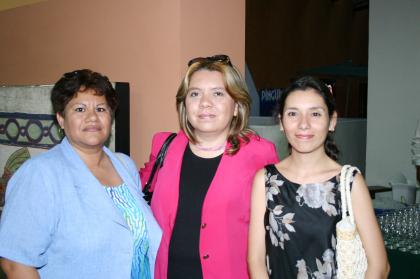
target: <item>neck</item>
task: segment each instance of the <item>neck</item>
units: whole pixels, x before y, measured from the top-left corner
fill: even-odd
[[[197,142],[193,145],[198,149],[203,150],[207,150],[211,151],[223,149],[226,145],[227,141],[227,135],[223,134],[212,135],[210,134],[195,134],[195,135]]]
[[[81,148],[78,146],[74,146],[73,144],[73,147],[86,165],[87,165],[89,169],[95,168],[100,166],[106,156],[106,155],[102,148]]]
[[[325,166],[326,163],[330,162],[331,159],[327,156],[325,152],[322,150],[322,152],[300,153],[296,151],[292,151],[292,153],[289,158],[290,160],[290,167],[297,171],[302,171],[300,172],[305,173],[309,170],[315,171],[321,169]]]
[[[226,146],[227,141],[226,143],[226,141],[220,145],[211,147],[209,145],[208,147],[204,146],[199,143],[196,144],[195,147],[200,150],[203,151],[217,151],[224,150]]]
[[[226,135],[214,135],[216,136],[208,135],[199,135],[195,134],[197,140],[196,144],[190,143],[190,147],[193,153],[200,157],[207,158],[212,158],[224,153],[227,143]]]
[[[323,152],[316,154],[312,153],[304,153],[292,152],[292,154],[281,162],[278,164],[282,164],[284,173],[291,181],[301,184],[306,183],[312,183],[323,182],[330,178],[338,173],[341,168],[339,164],[330,158]]]

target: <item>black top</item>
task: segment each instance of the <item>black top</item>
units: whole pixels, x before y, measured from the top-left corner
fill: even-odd
[[[341,200],[338,179],[337,175],[326,181],[318,183],[298,184],[290,181],[280,173],[273,164],[266,167],[266,177],[265,181],[267,209],[265,216],[266,240],[267,266],[270,278],[280,278],[284,279],[293,278],[336,278],[337,267],[336,262],[336,232],[335,225],[341,218]]]
[[[199,239],[201,227],[201,218],[202,206],[208,189],[212,181],[222,157],[222,155],[212,158],[202,158],[194,155],[188,144],[183,157],[180,176],[178,208],[169,248],[168,271],[168,279],[176,279],[203,278],[199,252]]]

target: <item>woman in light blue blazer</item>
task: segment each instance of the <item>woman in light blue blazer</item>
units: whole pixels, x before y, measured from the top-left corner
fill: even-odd
[[[137,168],[130,158],[122,154],[114,154],[103,145],[110,135],[113,114],[117,106],[117,95],[107,77],[89,70],[78,70],[64,75],[55,85],[52,91],[51,98],[58,122],[66,136],[60,144],[48,151],[24,163],[11,179],[7,187],[6,200],[0,223],[0,264],[9,278],[139,278],[149,279],[153,278],[155,260],[161,237],[161,231],[148,206],[142,198],[140,181]]]

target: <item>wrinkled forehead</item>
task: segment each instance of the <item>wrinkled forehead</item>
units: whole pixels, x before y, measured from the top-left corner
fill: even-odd
[[[87,103],[104,104],[108,106],[109,105],[106,98],[104,94],[99,93],[95,90],[91,89],[87,89],[85,90],[80,90],[73,95],[73,96],[66,105],[66,107],[73,104],[78,103]]]

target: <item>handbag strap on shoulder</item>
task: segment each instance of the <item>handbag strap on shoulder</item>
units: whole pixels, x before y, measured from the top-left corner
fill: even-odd
[[[354,217],[351,199],[350,182],[355,171],[359,173],[360,173],[360,170],[356,167],[349,165],[344,165],[340,173],[340,187],[341,201],[342,219],[346,218],[348,216],[350,217],[350,220],[353,225],[354,223]],[[348,211],[348,215],[347,214]]]
[[[176,136],[178,134],[174,133],[171,133],[166,139],[163,144],[157,156],[150,175],[148,180],[143,189],[143,193],[150,192],[150,188],[155,175],[157,170],[161,168],[163,166],[163,162],[167,152],[169,146],[172,141]]]

